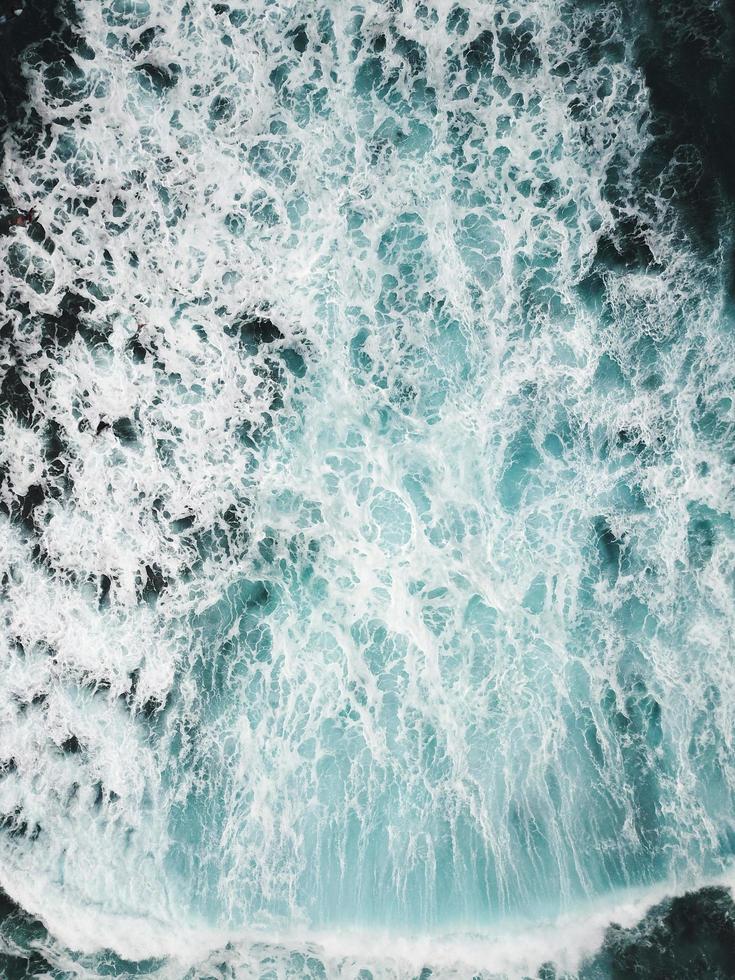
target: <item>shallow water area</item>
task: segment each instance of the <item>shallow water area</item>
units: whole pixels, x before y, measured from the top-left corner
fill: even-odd
[[[13,957],[33,946],[54,974],[277,977],[622,976],[646,945],[662,951],[649,975],[729,976],[733,818],[733,443],[732,218],[726,138],[712,136],[722,108],[712,95],[729,72],[733,26],[715,4],[641,6],[610,2],[415,2],[103,0],[62,4],[40,38],[18,34],[22,84],[3,136],[0,286],[4,324],[0,330],[0,885],[8,895],[0,936]],[[681,81],[689,44],[698,44],[701,83]],[[659,29],[671,38],[668,58],[652,49]],[[688,119],[678,124],[671,105],[682,90]]]

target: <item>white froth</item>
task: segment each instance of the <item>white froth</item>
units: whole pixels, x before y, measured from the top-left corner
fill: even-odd
[[[519,976],[551,958],[570,969],[599,941],[620,893],[687,887],[728,867],[733,829],[732,517],[729,460],[733,342],[722,312],[720,269],[703,269],[663,193],[636,194],[635,172],[650,142],[648,97],[612,2],[596,12],[554,2],[449,4],[254,0],[241,5],[169,0],[80,3],[78,78],[27,68],[43,134],[34,150],[6,136],[5,183],[19,207],[34,207],[53,251],[22,226],[0,239],[0,280],[35,418],[4,421],[0,496],[14,516],[0,524],[4,645],[0,662],[1,755],[17,767],[0,781],[0,810],[39,825],[39,835],[0,833],[6,887],[72,948],[113,947],[128,958],[161,954],[192,940],[198,957],[238,930],[257,929],[294,954],[306,935],[335,976],[359,976],[358,965],[329,940],[364,928],[363,959],[386,929],[396,957],[371,961],[372,976],[408,976],[428,962],[447,978],[478,967]],[[602,268],[594,257],[625,217],[644,225],[649,268]],[[44,332],[72,293],[82,299],[74,338],[51,350]],[[260,956],[246,941],[231,952],[233,970],[246,977]],[[52,421],[61,441],[62,476],[46,450]],[[35,485],[44,493],[30,520],[17,509]],[[614,165],[623,191],[614,207],[604,185]]]

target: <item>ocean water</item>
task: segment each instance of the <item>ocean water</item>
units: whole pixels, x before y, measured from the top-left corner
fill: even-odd
[[[0,335],[0,947],[6,976],[212,978],[710,978],[735,976],[733,882],[735,759],[734,263],[735,139],[728,102],[735,83],[735,26],[728,7],[713,0],[432,0],[67,0],[3,7]]]

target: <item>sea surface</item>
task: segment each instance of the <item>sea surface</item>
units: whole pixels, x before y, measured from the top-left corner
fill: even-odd
[[[151,976],[163,980],[520,980],[718,980],[735,976],[735,386],[735,13],[722,0],[20,0],[0,5],[0,974],[7,979]]]

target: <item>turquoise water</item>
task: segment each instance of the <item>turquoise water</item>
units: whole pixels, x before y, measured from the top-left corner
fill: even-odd
[[[596,951],[613,921],[630,928],[664,897],[730,880],[733,846],[733,351],[728,146],[704,108],[727,56],[724,13],[689,21],[615,3],[261,2],[214,4],[176,0],[103,0],[64,8],[59,35],[24,52],[25,106],[4,137],[3,185],[8,216],[34,208],[33,220],[3,226],[2,437],[2,651],[0,655],[0,887],[32,917],[2,933],[37,941],[58,975],[409,977],[536,976],[544,962],[587,977],[630,975]],[[708,892],[703,932],[732,929],[726,892]],[[674,97],[696,37],[701,77],[677,115]],[[679,937],[675,904],[661,929]]]

